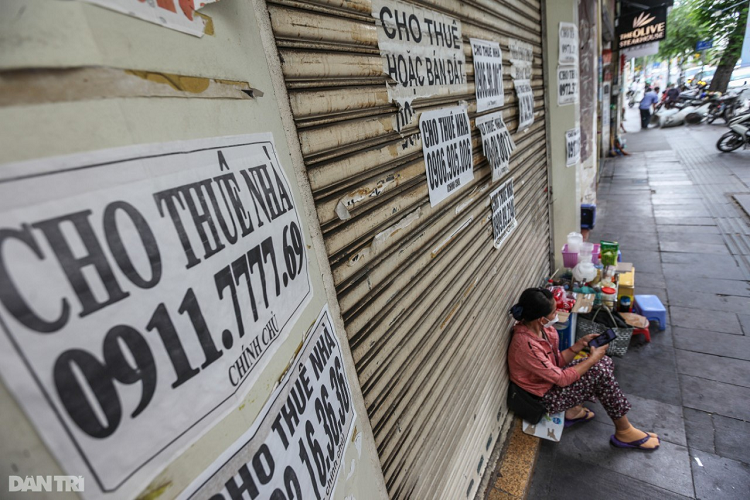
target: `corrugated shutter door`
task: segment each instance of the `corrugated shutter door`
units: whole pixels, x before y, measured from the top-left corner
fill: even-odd
[[[292,108],[341,307],[389,492],[392,498],[472,498],[506,414],[504,399],[507,385],[506,351],[512,323],[506,311],[523,288],[534,285],[549,271],[549,226],[541,38],[541,15],[539,1],[455,1],[413,2],[461,20],[469,86],[466,95],[437,95],[413,101],[417,113],[466,101],[472,123],[475,177],[471,184],[435,207],[430,206],[417,119],[397,133],[397,107],[388,100],[371,3],[364,0],[270,0],[269,10]],[[536,117],[528,132],[512,135],[517,147],[511,158],[510,175],[514,182],[518,227],[498,251],[493,247],[488,194],[502,182],[493,183],[473,118],[477,117],[469,37],[499,41],[507,67],[509,37],[534,45],[533,79]],[[518,102],[506,66],[504,121],[513,132],[518,126]]]

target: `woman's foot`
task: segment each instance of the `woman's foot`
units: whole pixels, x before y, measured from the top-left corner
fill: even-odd
[[[660,444],[660,440],[657,434],[641,431],[631,425],[628,429],[621,431],[616,431],[614,435],[611,436],[610,441],[614,446],[624,448],[632,448],[646,450],[654,450],[658,448]]]
[[[581,406],[577,406],[566,411],[565,416],[565,426],[566,428],[580,422],[586,422],[593,419],[595,416],[594,412],[586,408]]]

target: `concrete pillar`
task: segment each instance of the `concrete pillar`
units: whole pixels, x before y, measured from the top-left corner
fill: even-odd
[[[579,165],[566,167],[566,131],[579,127],[579,103],[558,106],[557,92],[558,84],[557,73],[559,58],[559,23],[564,21],[578,25],[578,0],[546,0],[544,4],[544,20],[545,26],[544,45],[544,67],[547,108],[547,138],[548,142],[550,193],[554,269],[562,267],[561,247],[565,244],[568,232],[580,231],[580,204]]]

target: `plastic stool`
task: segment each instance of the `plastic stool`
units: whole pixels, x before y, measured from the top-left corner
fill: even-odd
[[[666,310],[657,296],[653,295],[636,295],[635,297],[634,312],[645,317],[650,321],[658,321],[660,330],[662,331],[666,329]]]
[[[650,332],[649,328],[634,328],[632,335],[644,335],[645,337],[646,342],[650,343],[651,341]]]

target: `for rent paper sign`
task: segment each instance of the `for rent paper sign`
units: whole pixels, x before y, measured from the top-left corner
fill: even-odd
[[[465,107],[459,106],[422,113],[419,123],[431,206],[435,206],[469,183],[474,177],[472,152],[471,133],[468,115]]]

